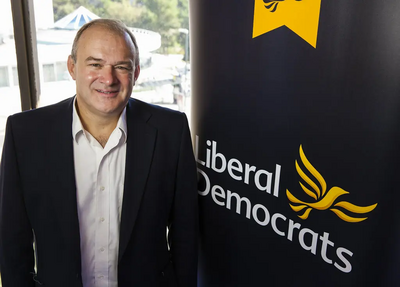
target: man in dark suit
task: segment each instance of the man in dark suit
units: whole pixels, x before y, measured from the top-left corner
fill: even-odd
[[[56,287],[138,287],[167,286],[186,287],[197,286],[197,243],[198,229],[196,172],[187,120],[184,114],[147,104],[129,97],[140,72],[138,48],[134,36],[122,23],[113,20],[99,19],[86,24],[77,34],[68,63],[69,72],[76,82],[77,92],[75,97],[51,106],[14,115],[8,118],[0,171],[0,269],[3,287],[47,286]]]

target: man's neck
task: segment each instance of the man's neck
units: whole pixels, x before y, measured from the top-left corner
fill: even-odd
[[[79,111],[78,105],[76,105],[77,112],[81,121],[83,128],[91,134],[101,145],[104,148],[111,134],[117,126],[120,114],[105,117]]]

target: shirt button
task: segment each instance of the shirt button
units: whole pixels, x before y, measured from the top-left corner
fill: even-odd
[[[103,252],[104,252],[105,249],[104,248],[100,248],[100,251]]]
[[[106,220],[102,217],[101,219],[100,217],[100,221],[103,222]]]
[[[100,188],[100,191],[104,191],[105,189],[104,185],[103,187],[102,185]]]
[[[101,275],[102,276],[97,277],[100,279],[103,279],[105,277]]]

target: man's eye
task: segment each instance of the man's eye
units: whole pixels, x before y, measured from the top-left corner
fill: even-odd
[[[100,67],[100,64],[95,63],[91,63],[93,64],[90,64],[90,66],[95,67]]]
[[[126,71],[130,70],[130,67],[120,66],[116,66],[116,69],[121,70],[126,70]]]

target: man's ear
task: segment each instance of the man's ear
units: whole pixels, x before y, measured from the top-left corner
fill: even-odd
[[[140,65],[137,65],[134,72],[134,85],[139,76],[140,72]]]
[[[75,80],[76,80],[75,72],[75,68],[76,64],[74,60],[72,58],[70,54],[68,57],[67,65],[69,73],[74,81]]]

